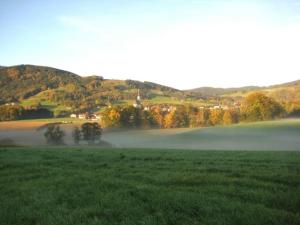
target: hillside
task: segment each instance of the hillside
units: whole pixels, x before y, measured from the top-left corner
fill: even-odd
[[[19,101],[30,97],[43,91],[51,89],[56,89],[60,87],[64,87],[71,84],[80,89],[84,88],[81,83],[81,77],[69,72],[48,67],[25,65],[19,65],[21,66],[5,67],[0,68],[0,101],[3,102]]]
[[[104,106],[111,104],[117,105],[132,104],[137,94],[139,88],[144,104],[174,104],[191,103],[195,105],[210,105],[217,104],[221,101],[224,105],[230,105],[234,102],[242,99],[252,91],[261,91],[274,98],[278,101],[285,104],[296,105],[300,105],[300,80],[282,84],[265,87],[251,86],[236,88],[220,88],[204,87],[182,91],[177,89],[146,81],[144,82],[132,80],[119,80],[105,79],[100,76],[94,76],[82,77],[74,73],[50,67],[30,65],[20,65],[8,67],[0,66],[0,104],[12,102],[17,102],[23,106],[29,106],[40,105],[53,111],[72,111],[76,110],[81,111],[92,109],[96,110]]]
[[[247,87],[229,88],[222,88],[206,87],[202,87],[189,90],[191,92],[200,94],[208,96],[218,96],[226,94],[228,94],[236,92],[246,92],[258,90],[262,89],[262,87],[256,86],[245,86]]]
[[[93,76],[83,77],[67,71],[43,66],[25,65],[19,65],[10,67],[0,67],[0,104],[11,102],[18,102],[25,106],[39,103],[51,109],[56,108],[63,104],[65,109],[79,106],[84,107],[103,105],[110,103],[116,103],[124,104],[135,99],[137,93],[137,89],[141,90],[142,99],[153,99],[178,100],[185,98],[185,93],[176,89],[151,82],[143,82],[131,80],[113,80],[105,79],[100,76]]]
[[[224,101],[230,99],[234,101],[238,101],[242,99],[251,92],[256,91],[262,92],[280,102],[284,104],[295,104],[299,105],[300,101],[300,80],[296,80],[291,82],[280,84],[263,87],[257,86],[248,86],[236,88],[224,88],[202,87],[193,89],[188,91],[197,94],[204,96],[210,96],[210,97],[214,96],[219,98]]]

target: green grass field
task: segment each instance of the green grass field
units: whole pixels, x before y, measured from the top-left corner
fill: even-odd
[[[276,224],[281,225],[300,224],[300,152],[226,151],[159,150],[143,149],[104,149],[76,147],[31,148],[0,148],[0,224],[11,225],[41,224],[46,225],[68,224],[73,225],[119,224],[138,225],[142,224],[177,225],[189,224],[240,225]]]

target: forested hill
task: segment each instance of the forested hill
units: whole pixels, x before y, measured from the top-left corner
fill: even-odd
[[[220,88],[204,87],[188,90],[195,95],[197,94],[203,97],[203,98],[208,97],[213,98],[211,97],[216,97],[222,99],[234,99],[239,101],[245,97],[252,92],[262,92],[268,96],[273,98],[279,102],[286,104],[286,103],[294,105],[300,105],[300,80],[290,82],[281,84],[262,87],[256,86],[250,86],[235,88]]]
[[[184,93],[176,89],[150,82],[142,82],[130,80],[112,80],[104,79],[100,76],[96,76],[82,77],[73,73],[66,71],[49,67],[29,65],[17,65],[19,66],[4,67],[0,67],[0,103],[13,102],[19,102],[23,100],[37,95],[41,98],[56,102],[65,102],[77,100],[79,102],[83,101],[90,102],[97,100],[119,100],[134,99],[136,95],[136,90],[141,88],[143,94],[150,95],[144,97],[153,97],[154,95],[171,96],[169,95],[180,97]]]
[[[202,87],[189,90],[190,92],[197,93],[204,95],[211,96],[217,96],[231,93],[240,91],[241,92],[247,92],[259,90],[263,89],[263,87],[255,86],[244,86],[246,87],[230,88],[222,88],[206,87]]]
[[[173,88],[150,82],[143,82],[132,80],[117,80],[105,79],[100,76],[94,76],[82,77],[73,73],[66,71],[49,67],[29,65],[19,65],[8,67],[0,66],[0,105],[5,103],[16,102],[23,106],[40,105],[53,111],[71,111],[78,110],[82,111],[90,109],[98,109],[111,104],[132,104],[137,95],[137,89],[140,89],[141,96],[144,104],[176,104],[191,103],[195,105],[212,105],[221,103],[225,105],[230,105],[237,101],[241,101],[245,96],[254,91],[260,91],[280,102],[286,104],[287,102],[292,105],[300,105],[300,80],[278,85],[263,87],[252,86],[237,88],[216,88],[206,87],[185,91],[178,90]]]

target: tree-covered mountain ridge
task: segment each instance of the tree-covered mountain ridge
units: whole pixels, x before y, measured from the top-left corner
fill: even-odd
[[[255,91],[264,91],[266,90],[280,88],[295,87],[299,88],[300,86],[300,80],[295,80],[295,81],[279,84],[267,86],[245,86],[241,87],[225,88],[205,87],[201,87],[188,90],[188,91],[205,95],[210,95],[214,96],[221,95],[231,94],[239,92],[243,92],[245,93]]]
[[[280,102],[287,102],[298,105],[300,101],[300,80],[266,87],[251,86],[238,88],[219,88],[205,87],[188,90],[181,90],[151,82],[144,82],[132,80],[121,80],[105,79],[101,76],[91,76],[83,77],[71,72],[46,66],[24,65],[17,65],[8,67],[0,66],[0,104],[15,102],[25,105],[37,104],[38,103],[53,110],[58,108],[71,110],[75,108],[83,110],[104,106],[110,104],[132,104],[137,94],[138,88],[144,103],[152,104],[176,104],[189,103],[201,105],[217,104],[221,102],[226,104],[239,101],[251,92],[256,91],[263,92]]]
[[[130,99],[132,94],[136,95],[136,89],[144,89],[149,91],[143,93],[162,95],[182,95],[183,92],[173,88],[150,82],[143,82],[131,80],[117,80],[105,79],[100,76],[91,76],[83,77],[68,71],[44,66],[26,65],[16,65],[18,66],[4,67],[0,67],[0,103],[14,102],[18,102],[44,92],[49,92],[48,96],[55,91],[58,96],[60,92],[64,96],[64,99],[77,100],[88,100],[91,98],[118,100]]]

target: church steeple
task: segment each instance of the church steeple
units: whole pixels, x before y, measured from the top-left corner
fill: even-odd
[[[141,100],[140,95],[140,90],[138,88],[137,101],[140,101]]]
[[[140,95],[140,91],[138,88],[138,91],[135,103],[132,105],[136,108],[142,108],[141,99]]]

